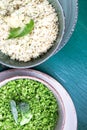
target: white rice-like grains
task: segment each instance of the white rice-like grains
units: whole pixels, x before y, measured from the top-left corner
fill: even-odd
[[[58,18],[57,14],[51,4],[46,0],[0,0],[0,50],[5,54],[10,56],[12,58],[10,59],[15,59],[17,60],[26,62],[31,60],[32,58],[36,58],[42,54],[43,53],[47,52],[47,50],[53,46],[54,42],[57,37],[58,31]],[[30,19],[33,19],[35,23],[34,29],[32,32],[32,33],[20,38],[10,39],[8,40],[7,38],[9,34],[9,29],[12,28],[21,27],[28,23],[29,23]],[[7,16],[6,13],[7,9],[9,14]],[[18,5],[18,9],[17,7]]]

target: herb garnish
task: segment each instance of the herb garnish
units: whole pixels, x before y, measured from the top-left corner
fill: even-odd
[[[28,123],[29,123],[29,122],[31,119],[32,118],[32,114],[30,113],[29,106],[27,103],[23,102],[22,102],[18,104],[20,112],[21,112],[22,118],[20,124],[22,126]],[[13,100],[10,101],[11,110],[13,117],[17,125],[18,121],[18,114],[16,102]]]
[[[34,20],[31,19],[30,22],[23,27],[14,28],[10,28],[8,39],[12,39],[22,37],[30,33],[31,33],[34,28]]]
[[[10,101],[11,110],[13,117],[16,123],[18,123],[18,114],[16,106],[16,102],[13,100]]]
[[[21,126],[26,124],[29,123],[30,119],[31,121],[32,115],[29,110],[29,105],[26,103],[20,103],[19,106],[21,111],[22,119],[20,123]]]

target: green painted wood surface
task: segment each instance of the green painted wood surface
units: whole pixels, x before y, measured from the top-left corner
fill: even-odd
[[[78,119],[78,130],[87,130],[87,0],[79,0],[79,16],[77,25],[75,31],[72,36],[70,40],[66,46],[59,52],[54,56],[44,63],[34,68],[35,69],[42,71],[50,75],[59,81],[69,93],[75,105],[77,113]],[[0,66],[0,69],[1,71],[7,68]]]

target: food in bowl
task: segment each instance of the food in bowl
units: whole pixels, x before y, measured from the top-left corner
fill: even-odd
[[[54,41],[56,40],[58,33],[58,17],[56,12],[54,8],[48,1],[49,0],[8,0],[6,1],[0,0],[0,42],[0,51],[6,55],[8,55],[11,59],[26,62],[36,58],[45,53],[55,44]]]
[[[17,79],[9,81],[0,88],[0,129],[3,130],[42,130],[54,130],[59,117],[59,107],[55,97],[51,90],[45,85],[42,83],[38,81],[30,79],[24,79],[20,78],[22,79]]]

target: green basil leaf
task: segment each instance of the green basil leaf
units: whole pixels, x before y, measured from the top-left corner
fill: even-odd
[[[31,19],[30,22],[23,27],[13,28],[10,29],[8,39],[10,39],[22,37],[30,33],[31,33],[34,28],[34,20]]]
[[[18,123],[18,114],[16,106],[16,102],[13,100],[10,101],[11,110],[13,117],[16,123]]]
[[[21,109],[21,114],[24,115],[28,113],[29,111],[29,105],[27,103],[23,102],[22,101],[19,105],[20,111]]]
[[[21,126],[26,124],[29,123],[30,119],[31,121],[32,115],[29,110],[29,105],[27,103],[23,102],[24,103],[20,103],[19,106],[21,111],[22,119],[20,123]]]
[[[23,114],[22,119],[20,123],[21,127],[22,126],[28,123],[29,123],[30,119],[31,121],[32,115],[31,113],[27,113],[27,114],[26,118]]]

